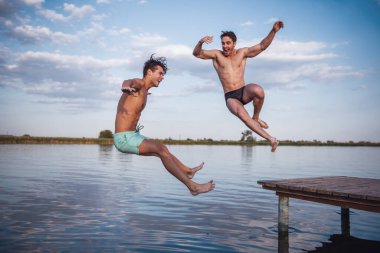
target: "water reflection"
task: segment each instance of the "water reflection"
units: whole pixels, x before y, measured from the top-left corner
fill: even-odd
[[[308,251],[308,253],[329,253],[329,252],[333,253],[337,252],[354,253],[361,252],[372,253],[376,253],[380,252],[380,242],[371,240],[361,239],[351,236],[347,236],[340,234],[331,235],[328,242],[322,242],[322,246],[318,247],[314,250]]]
[[[248,164],[250,164],[252,162],[253,156],[253,151],[255,150],[254,147],[250,146],[241,146],[241,157],[244,162]]]
[[[278,231],[278,253],[289,253],[289,235],[288,231]]]
[[[98,145],[99,149],[99,156],[111,157],[112,155],[112,151],[114,147],[113,145]]]
[[[335,234],[331,235],[327,242],[321,242],[322,246],[319,246],[312,250],[305,250],[305,252],[312,253],[338,253],[336,252],[353,253],[363,252],[370,253],[376,253],[380,252],[380,242],[378,241],[362,239],[351,236],[349,236],[342,234]],[[289,253],[289,232],[278,232],[278,253]]]

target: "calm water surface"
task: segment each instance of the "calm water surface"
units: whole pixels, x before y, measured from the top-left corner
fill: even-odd
[[[187,165],[194,166],[205,160],[205,167],[193,178],[197,182],[205,182],[213,178],[217,188],[212,192],[194,197],[189,194],[188,189],[166,171],[158,158],[121,154],[111,146],[85,145],[0,145],[0,252],[277,252],[279,245],[277,230],[277,197],[274,192],[262,189],[257,180],[323,176],[352,176],[372,178],[380,178],[380,148],[352,147],[280,147],[276,153],[271,153],[268,147],[214,146],[169,146],[170,150]],[[290,217],[289,252],[313,251],[327,242],[332,235],[341,233],[339,208],[337,207],[290,199]],[[380,214],[351,209],[351,235],[358,238],[380,242]]]

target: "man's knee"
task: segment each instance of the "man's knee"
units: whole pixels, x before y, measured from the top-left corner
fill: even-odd
[[[264,98],[265,97],[265,93],[263,88],[259,85],[255,85],[254,90],[254,94],[255,92],[256,97],[260,98]]]
[[[159,145],[158,143],[157,152],[160,156],[166,156],[170,155],[170,153],[167,147],[164,145],[160,143]]]
[[[248,84],[245,89],[246,89],[246,92],[250,95],[248,95],[251,99],[251,100],[256,98],[260,99],[264,98],[265,95],[264,90],[260,85],[256,84]]]
[[[154,140],[144,140],[140,145],[139,149],[139,153],[142,154],[153,154],[157,156],[164,156],[168,154],[169,152],[166,146],[161,143]]]

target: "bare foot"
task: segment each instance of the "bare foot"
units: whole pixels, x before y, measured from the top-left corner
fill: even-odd
[[[257,120],[257,121],[262,128],[267,129],[269,128],[268,124],[262,120],[260,119]]]
[[[275,152],[276,149],[279,144],[279,141],[275,138],[273,138],[271,142],[271,147],[272,145],[271,152]]]
[[[195,196],[202,193],[206,193],[213,190],[215,187],[215,183],[213,183],[213,180],[211,180],[207,183],[201,184],[196,184],[196,186],[192,189],[190,191],[193,196]]]
[[[189,170],[191,171],[187,172],[187,175],[189,179],[192,179],[197,171],[201,170],[203,168],[204,164],[204,162],[201,163],[201,164]]]

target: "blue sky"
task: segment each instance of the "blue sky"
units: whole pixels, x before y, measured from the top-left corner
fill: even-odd
[[[260,42],[270,31],[275,20],[282,20],[286,26],[276,36],[272,44],[266,51],[254,58],[248,60],[245,76],[246,83],[258,83],[265,89],[266,97],[261,116],[270,126],[267,132],[281,140],[289,139],[293,140],[380,141],[380,0],[319,1],[315,0],[267,1],[234,1],[114,0],[69,1],[27,0],[0,0],[0,134],[79,137],[97,137],[100,131],[106,129],[114,130],[114,119],[122,81],[129,78],[142,77],[142,64],[152,53],[167,57],[169,70],[159,88],[151,88],[152,93],[140,120],[145,127],[142,134],[156,138],[187,138],[240,139],[242,131],[248,129],[226,108],[222,89],[211,62],[198,59],[192,56],[193,47],[204,35],[214,35],[214,43],[204,46],[205,49],[221,48],[219,36],[222,30],[233,30],[238,38],[238,47],[250,46]],[[245,106],[249,113],[253,111],[252,104]]]

